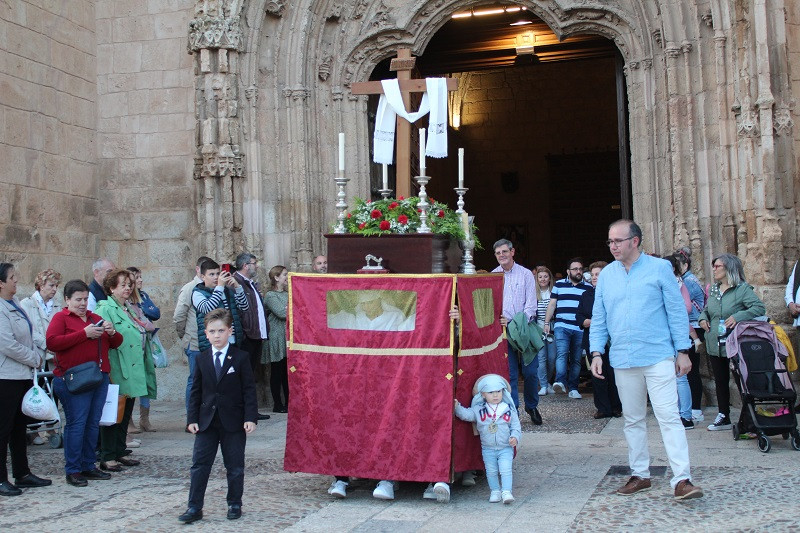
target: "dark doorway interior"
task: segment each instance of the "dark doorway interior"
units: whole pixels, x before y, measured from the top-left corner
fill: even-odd
[[[428,159],[429,195],[456,206],[457,148],[466,149],[466,211],[475,216],[484,250],[476,253],[477,268],[489,270],[497,266],[490,245],[500,237],[510,238],[517,249],[517,261],[530,268],[542,262],[556,272],[564,272],[566,259],[581,255],[587,262],[611,259],[605,244],[608,223],[630,212],[631,202],[628,169],[619,166],[628,162],[626,128],[617,125],[628,122],[624,91],[618,92],[618,52],[611,41],[598,36],[581,36],[559,41],[545,23],[523,9],[512,13],[454,19],[441,28],[418,59],[413,77],[450,76],[459,78],[460,88],[450,99],[449,157],[445,160]],[[533,54],[518,54],[518,36],[525,32],[534,44]],[[373,79],[392,77],[387,62],[376,67]],[[373,172],[376,185],[380,175],[377,167]],[[426,127],[424,119],[411,128]],[[511,26],[523,19],[531,24]]]

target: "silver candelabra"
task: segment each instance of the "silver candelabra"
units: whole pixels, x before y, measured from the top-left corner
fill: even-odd
[[[345,234],[346,231],[344,223],[346,218],[346,211],[348,206],[346,200],[346,186],[349,179],[345,177],[343,170],[339,170],[338,176],[334,179],[338,187],[336,208],[338,211],[337,220],[338,218],[338,223],[334,230],[334,234]]]
[[[462,187],[456,187],[454,189],[458,196],[457,207],[456,213],[460,214],[464,212],[464,196],[469,189]]]
[[[421,175],[414,177],[420,187],[419,196],[419,201],[417,206],[420,210],[420,224],[417,230],[417,233],[432,233],[431,229],[427,224],[428,216],[428,212],[430,205],[427,201],[426,185],[431,178],[428,176]]]

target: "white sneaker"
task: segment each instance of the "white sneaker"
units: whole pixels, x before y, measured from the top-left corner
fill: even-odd
[[[572,399],[582,399],[582,395],[576,390],[573,390],[569,392],[568,397]]]
[[[394,482],[386,480],[380,480],[373,492],[373,497],[377,499],[386,500],[390,500],[394,499]]]
[[[491,503],[499,503],[501,500],[501,491],[497,490],[492,490],[490,494],[489,501]]]
[[[552,385],[548,385],[547,388],[547,394],[555,394],[555,391]]]
[[[131,441],[126,442],[126,447],[129,448],[138,448],[142,445],[140,441],[136,439],[129,440]]]
[[[332,495],[338,498],[346,498],[346,488],[349,483],[339,480],[334,480],[328,490],[328,494]]]
[[[450,499],[450,488],[448,484],[443,482],[438,482],[434,484],[433,490],[436,495],[437,503],[448,503]]]
[[[515,501],[515,499],[512,494],[511,491],[502,491],[502,500],[503,504],[509,504]]]
[[[698,410],[693,409],[692,412],[692,420],[696,422],[700,422],[705,420],[704,419],[703,411],[698,409]]]
[[[552,386],[554,390],[554,392],[566,393],[566,389],[562,383],[560,382],[554,382]]]
[[[467,487],[473,486],[476,484],[475,475],[475,471],[469,470],[471,471],[466,471],[462,473],[461,485]]]
[[[539,389],[538,394],[539,396],[543,396],[547,394],[547,388],[548,387],[544,386]]]
[[[37,434],[33,439],[32,442],[33,445],[42,445],[45,443],[45,439],[41,437],[41,436]]]

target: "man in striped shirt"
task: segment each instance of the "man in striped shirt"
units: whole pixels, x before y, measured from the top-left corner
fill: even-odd
[[[537,307],[536,282],[532,272],[514,261],[514,252],[513,244],[508,239],[500,239],[494,245],[494,250],[499,266],[492,271],[504,273],[503,306],[500,322],[504,326],[511,322],[518,313],[523,312],[529,322],[535,319]],[[515,407],[519,409],[518,377],[521,366],[524,383],[524,399],[525,409],[534,424],[542,425],[542,417],[538,410],[539,397],[538,392],[538,353],[527,366],[522,359],[523,354],[516,352],[509,342],[507,345],[511,394],[515,403]]]
[[[557,352],[555,381],[552,388],[557,392],[565,393],[568,387],[570,398],[577,399],[583,398],[577,390],[581,364],[581,356],[583,332],[576,318],[576,313],[582,294],[592,286],[584,282],[582,259],[574,258],[568,261],[567,278],[556,283],[551,293],[551,297],[545,318],[544,332],[550,334],[550,323],[555,315],[554,334]]]

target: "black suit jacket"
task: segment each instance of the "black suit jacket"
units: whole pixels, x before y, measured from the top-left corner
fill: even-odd
[[[256,389],[248,353],[230,345],[224,360],[221,379],[217,381],[213,358],[213,347],[204,351],[197,357],[195,366],[187,416],[187,424],[198,423],[200,432],[206,430],[212,422],[214,415],[218,414],[224,429],[230,432],[243,431],[244,422],[248,421],[256,423],[258,415]]]

